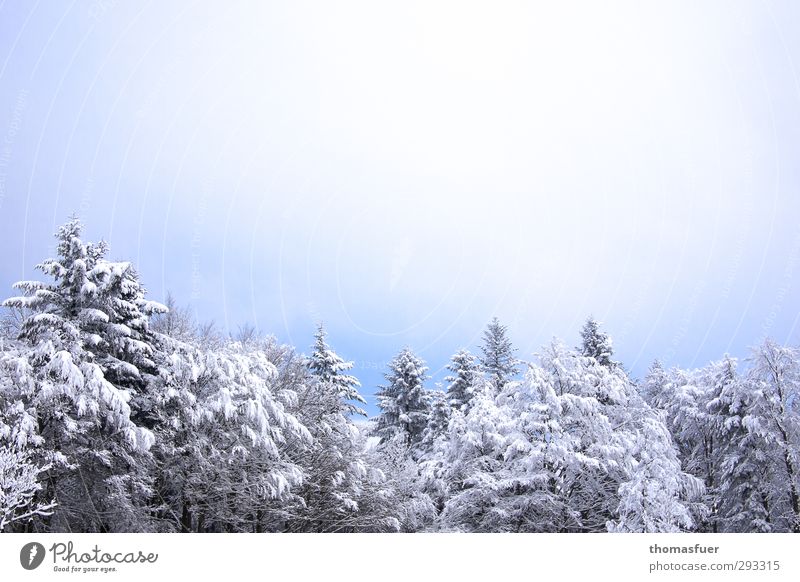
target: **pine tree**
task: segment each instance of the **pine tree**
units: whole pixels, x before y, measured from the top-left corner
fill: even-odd
[[[352,363],[344,361],[326,345],[324,328],[320,325],[315,336],[314,350],[306,365],[308,369],[306,376],[292,379],[299,389],[298,405],[293,408],[301,422],[307,426],[313,439],[311,443],[295,448],[292,453],[304,476],[302,484],[296,490],[301,503],[287,507],[286,531],[334,532],[369,531],[376,527],[374,516],[368,512],[374,501],[367,493],[379,480],[369,469],[363,450],[360,431],[349,416],[354,412],[365,414],[348,401],[365,402],[357,391],[358,380],[341,372],[352,368]]]
[[[710,364],[705,375],[707,398],[706,408],[716,441],[714,449],[715,457],[712,482],[714,497],[709,501],[711,531],[734,532],[767,532],[772,529],[769,512],[768,492],[764,485],[764,468],[759,460],[767,450],[764,439],[748,430],[747,416],[754,403],[755,393],[737,371],[737,361],[726,355],[721,361]]]
[[[723,461],[731,452],[728,445],[731,438],[735,438],[734,426],[736,422],[731,409],[731,396],[738,391],[736,385],[739,381],[735,360],[726,355],[721,361],[712,363],[701,371],[698,376],[701,391],[699,392],[697,417],[704,426],[702,431],[698,431],[701,449],[694,452],[695,456],[704,459],[698,475],[703,478],[707,493],[707,504],[709,513],[702,528],[714,533],[720,531],[722,496],[728,494],[721,491]]]
[[[186,379],[196,383],[196,391],[203,404],[199,409],[203,413],[194,425],[188,426],[188,445],[200,465],[188,468],[186,478],[191,530],[221,532],[247,531],[252,532],[274,531],[280,527],[286,507],[298,502],[297,489],[304,479],[302,469],[289,452],[311,444],[312,438],[307,428],[291,411],[298,403],[297,387],[277,389],[278,371],[265,352],[252,342],[245,345],[231,341],[221,351],[203,354],[195,375]]]
[[[488,325],[483,335],[483,343],[481,347],[482,356],[480,360],[482,368],[494,386],[496,391],[502,390],[506,383],[514,378],[518,372],[517,365],[519,361],[513,356],[516,350],[507,335],[507,327],[501,324],[496,316]]]
[[[313,352],[309,359],[308,367],[312,374],[331,387],[342,402],[343,406],[348,414],[358,414],[366,417],[366,411],[351,403],[354,401],[361,404],[366,404],[366,400],[361,395],[358,390],[360,383],[356,377],[342,373],[353,369],[353,362],[346,362],[326,344],[326,332],[321,322],[315,334],[315,342]]]
[[[433,449],[435,441],[446,432],[451,414],[451,407],[448,401],[446,393],[440,390],[434,390],[429,392],[429,400],[430,414],[427,425],[423,434],[422,445],[423,450],[428,454]]]
[[[560,518],[558,531],[584,532],[605,530],[608,522],[617,515],[619,486],[626,480],[625,465],[626,429],[630,423],[629,400],[632,389],[626,376],[614,373],[594,361],[567,349],[560,341],[554,340],[540,355],[539,364],[548,374],[553,393],[557,396],[560,410],[558,425],[563,437],[559,444],[560,470],[565,498],[562,505],[568,509]]]
[[[619,365],[611,359],[613,354],[612,343],[607,334],[600,329],[600,324],[590,316],[581,331],[582,343],[581,352],[583,356],[594,358],[601,365],[610,367]]]
[[[499,399],[508,417],[515,420],[510,426],[504,459],[509,473],[505,504],[509,512],[509,521],[514,532],[548,532],[567,531],[575,521],[569,502],[570,481],[574,476],[570,469],[580,466],[580,458],[574,453],[575,445],[570,434],[564,433],[565,413],[563,397],[556,394],[553,378],[543,367],[532,365],[528,369],[519,388],[501,391]]]
[[[568,493],[565,505],[569,508],[561,531],[601,531],[607,528],[631,531],[673,531],[693,527],[692,511],[696,497],[703,489],[702,484],[682,471],[667,428],[661,417],[644,402],[625,372],[618,367],[601,365],[595,358],[568,352],[557,342],[544,351],[540,361],[542,368],[549,372],[554,394],[560,403],[559,427],[563,436],[558,439],[564,468],[561,472]]]
[[[389,364],[389,370],[385,375],[388,384],[381,387],[377,394],[379,407],[381,412],[377,420],[376,434],[386,441],[398,434],[402,435],[401,439],[408,447],[415,447],[421,440],[428,421],[429,407],[424,383],[427,378],[428,367],[406,346]]]
[[[660,401],[661,395],[669,381],[669,377],[659,359],[655,359],[651,365],[641,387],[642,398],[652,406],[656,406],[655,403]]]
[[[446,498],[439,520],[441,529],[446,531],[487,532],[508,531],[508,517],[501,504],[504,488],[502,484],[508,476],[504,461],[504,454],[507,444],[506,432],[509,421],[494,401],[494,388],[489,382],[485,382],[475,393],[469,412],[465,415],[460,411],[454,411],[440,451],[441,459],[436,477],[444,484]]]
[[[797,349],[779,345],[768,339],[756,349],[752,358],[753,366],[747,378],[754,396],[745,419],[748,431],[763,440],[767,448],[763,452],[764,477],[768,487],[767,499],[770,509],[770,520],[775,531],[800,532],[800,354]]]
[[[50,525],[56,529],[87,531],[129,531],[148,528],[146,504],[151,491],[146,470],[153,433],[134,422],[130,403],[142,386],[141,369],[152,367],[152,350],[145,337],[148,315],[159,307],[145,301],[134,272],[127,263],[111,263],[105,260],[106,244],[83,243],[80,238],[82,226],[76,218],[58,229],[58,258],[45,260],[36,267],[52,278],[52,283],[26,281],[15,284],[26,295],[5,300],[4,306],[26,310],[27,315],[21,326],[20,339],[31,353],[30,362],[35,389],[23,396],[25,406],[34,410],[41,438],[53,461],[43,494],[59,503]]]
[[[683,370],[674,368],[667,371],[662,370],[648,376],[645,381],[645,385],[651,384],[648,397],[650,406],[658,411],[664,421],[677,448],[683,471],[699,479],[704,485],[704,503],[698,503],[691,506],[692,516],[696,529],[703,531],[713,530],[714,513],[717,502],[714,488],[717,478],[714,473],[718,462],[718,440],[714,419],[708,410],[709,392],[707,385],[709,374],[708,370]]]
[[[176,530],[199,532],[261,532],[282,530],[289,508],[301,502],[297,490],[304,480],[303,469],[296,460],[295,451],[304,450],[312,443],[311,434],[297,416],[299,387],[294,378],[288,384],[270,358],[271,346],[228,341],[210,352],[175,340],[168,344],[173,351],[161,370],[159,384],[170,397],[162,402],[163,421],[158,423],[157,459],[158,511]],[[299,368],[307,374],[302,358],[295,358]]]
[[[453,373],[444,380],[449,383],[447,390],[447,396],[450,407],[466,411],[476,386],[479,382],[481,377],[480,370],[476,357],[464,348],[453,355],[447,369]]]
[[[704,488],[701,481],[683,472],[675,449],[666,426],[651,410],[640,408],[636,421],[637,430],[631,434],[627,459],[628,478],[620,485],[619,492],[620,499],[616,517],[607,524],[609,531],[619,532],[659,533],[687,531],[696,527],[690,509],[690,502],[702,495]]]

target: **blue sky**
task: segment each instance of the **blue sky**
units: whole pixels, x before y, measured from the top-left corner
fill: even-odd
[[[787,343],[798,343],[800,252],[800,59],[800,5],[790,2],[571,3],[558,8],[521,2],[308,2],[219,4],[88,2],[3,2],[0,9],[0,285],[9,296],[13,281],[34,277],[33,266],[52,252],[52,231],[74,211],[86,221],[88,239],[107,238],[114,258],[134,260],[153,299],[162,299],[168,290],[200,316],[232,331],[246,320],[303,350],[310,347],[315,321],[325,320],[334,348],[354,362],[366,393],[372,393],[387,360],[408,343],[428,361],[437,380],[448,358],[461,346],[476,347],[487,320],[499,316],[525,358],[555,335],[574,345],[584,317],[594,313],[614,339],[618,358],[639,376],[656,356],[673,365],[697,366],[728,352],[740,356],[766,335]]]

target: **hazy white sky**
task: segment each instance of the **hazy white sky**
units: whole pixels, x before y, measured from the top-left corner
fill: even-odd
[[[89,238],[109,238],[114,256],[134,259],[155,299],[170,290],[202,315],[232,329],[247,320],[304,350],[316,319],[327,321],[335,347],[358,363],[357,373],[371,391],[380,366],[405,344],[415,346],[437,371],[458,346],[475,344],[484,325],[495,314],[507,323],[524,357],[555,334],[574,344],[582,321],[590,312],[606,323],[623,361],[639,374],[654,357],[690,367],[730,351],[741,356],[765,334],[797,343],[800,176],[799,4],[791,2],[530,3],[526,2],[312,2],[201,5],[184,2],[124,4],[100,0],[86,4],[4,2],[0,11],[0,280],[8,296],[13,280],[32,277],[32,267],[52,250],[50,232],[74,210],[86,220]]]

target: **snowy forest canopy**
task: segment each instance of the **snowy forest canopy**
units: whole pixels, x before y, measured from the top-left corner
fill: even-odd
[[[357,379],[347,373],[353,366],[333,351],[320,325],[308,357],[246,327],[234,338],[221,337],[212,326],[196,324],[185,308],[148,301],[133,264],[107,260],[108,245],[81,241],[81,222],[72,219],[57,231],[57,256],[36,266],[49,280],[16,283],[20,296],[7,299],[0,342],[0,532],[376,532],[455,531],[478,532],[800,532],[800,350],[765,340],[743,365],[727,356],[698,370],[667,369],[655,361],[643,381],[634,380],[614,358],[611,340],[591,317],[581,332],[581,347],[572,350],[556,339],[542,348],[532,363],[519,360],[505,328],[496,318],[486,327],[479,355],[460,349],[451,358],[446,390],[429,389],[426,364],[407,346],[390,363],[378,395],[380,415],[366,421]]]

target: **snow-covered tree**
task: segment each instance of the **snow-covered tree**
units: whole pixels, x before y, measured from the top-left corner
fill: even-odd
[[[380,481],[369,496],[370,505],[362,504],[379,527],[368,531],[387,531],[410,532],[424,531],[432,527],[437,513],[435,502],[424,486],[424,479],[420,472],[420,465],[410,456],[405,434],[399,432],[368,448],[367,459],[371,467],[382,476]]]
[[[612,360],[613,350],[611,340],[607,334],[600,329],[600,325],[594,318],[590,316],[585,323],[581,331],[582,344],[581,347],[582,356],[594,358],[598,364],[605,366],[614,366],[618,364]]]
[[[730,448],[728,440],[734,435],[730,432],[737,422],[724,404],[733,392],[740,392],[736,387],[738,381],[735,361],[726,357],[722,361],[713,363],[703,369],[689,370],[673,369],[665,373],[661,391],[652,397],[651,404],[662,412],[674,441],[678,448],[683,469],[701,480],[705,486],[704,507],[696,505],[694,518],[698,531],[720,531],[721,482],[724,462],[730,462]]]
[[[753,399],[743,420],[749,432],[762,440],[766,447],[762,456],[762,464],[768,489],[765,500],[769,506],[770,522],[774,531],[800,532],[800,354],[797,349],[780,345],[768,339],[755,350],[752,360],[753,365],[747,379],[751,388]]]
[[[448,382],[447,397],[451,407],[465,411],[468,406],[476,385],[481,381],[481,373],[477,358],[464,348],[453,355],[447,367],[451,374],[444,379]]]
[[[560,402],[561,414],[559,422],[563,435],[564,474],[566,503],[570,514],[562,516],[561,531],[602,531],[617,512],[619,486],[625,480],[624,463],[627,440],[626,430],[630,421],[629,405],[631,393],[635,391],[624,374],[600,365],[593,359],[584,357],[569,350],[559,341],[554,341],[542,351],[539,360],[540,366],[549,374],[553,389]]]
[[[410,348],[406,347],[388,364],[389,370],[384,376],[387,381],[387,385],[381,386],[377,394],[379,407],[381,411],[376,424],[376,434],[386,441],[399,434],[408,447],[414,447],[421,442],[428,420],[430,409],[424,383],[427,378],[428,368],[422,360],[416,356]]]
[[[651,365],[647,373],[641,386],[641,394],[645,401],[652,406],[660,400],[661,395],[669,381],[669,376],[665,370],[660,360],[656,359]]]
[[[365,402],[357,391],[358,382],[355,378],[341,373],[352,368],[352,363],[344,361],[326,343],[324,329],[320,326],[315,336],[314,350],[307,363],[308,372],[304,378],[292,380],[297,385],[298,403],[293,409],[301,422],[308,427],[313,441],[293,448],[291,454],[303,471],[303,482],[296,490],[300,502],[289,506],[285,529],[290,531],[335,532],[383,530],[386,526],[385,522],[375,516],[379,503],[372,494],[375,488],[381,489],[382,474],[375,472],[367,463],[361,432],[349,416],[354,412],[361,413],[350,401]],[[283,357],[292,357],[291,352],[285,352]]]
[[[310,444],[312,439],[308,430],[290,411],[297,404],[298,394],[292,389],[277,389],[277,369],[262,350],[232,341],[217,353],[200,352],[190,366],[177,361],[171,381],[189,383],[198,402],[190,409],[192,415],[181,419],[175,450],[165,458],[166,478],[162,479],[166,487],[173,487],[169,496],[180,504],[171,511],[185,531],[241,532],[279,531],[286,516],[286,508],[298,500],[296,489],[303,481],[303,470],[291,457],[290,450]]]
[[[189,308],[184,306],[180,306],[175,298],[171,293],[167,293],[166,299],[164,303],[167,311],[162,311],[154,315],[150,324],[150,328],[153,332],[162,334],[168,337],[185,342],[190,342],[194,340],[196,336],[196,324]]]
[[[518,373],[518,361],[513,354],[517,352],[507,334],[507,327],[501,324],[498,318],[494,317],[484,332],[481,348],[482,357],[480,359],[482,369],[493,384],[496,392],[502,390],[506,383],[514,378]]]
[[[715,439],[713,450],[714,458],[713,466],[707,472],[707,483],[709,490],[709,531],[736,532],[762,532],[771,530],[769,510],[768,489],[764,480],[765,466],[763,462],[767,448],[765,439],[747,429],[750,420],[745,420],[754,402],[756,395],[751,386],[737,371],[737,361],[726,355],[721,361],[712,363],[705,369],[707,419],[712,428]]]
[[[568,530],[578,519],[569,506],[570,481],[576,473],[569,469],[580,469],[581,459],[575,452],[572,436],[564,431],[564,397],[557,395],[552,375],[543,367],[530,365],[519,388],[502,391],[499,398],[508,417],[515,420],[510,425],[503,459],[508,469],[510,485],[506,502],[513,531],[530,532],[554,532]]]
[[[438,480],[446,498],[439,519],[439,527],[445,531],[488,532],[508,531],[508,518],[500,504],[504,493],[504,483],[508,475],[503,458],[507,443],[506,435],[508,420],[494,401],[494,387],[489,382],[485,382],[473,395],[472,404],[466,415],[458,410],[454,411],[446,433],[440,440],[440,462],[428,464],[428,480]]]
[[[665,533],[691,530],[696,526],[690,509],[692,501],[702,496],[704,488],[700,480],[683,472],[668,430],[660,418],[650,410],[641,407],[635,420],[637,431],[630,433],[631,443],[626,455],[628,477],[619,487],[620,499],[616,517],[607,524],[609,531],[616,532]]]
[[[308,366],[312,374],[318,378],[321,382],[327,384],[341,400],[348,414],[358,414],[366,417],[366,412],[352,402],[366,405],[366,401],[359,392],[360,383],[356,377],[343,373],[353,368],[353,362],[346,362],[327,345],[326,340],[327,335],[323,325],[319,324],[315,337],[314,349],[309,359]]]
[[[0,533],[6,531],[6,527],[12,524],[29,522],[38,517],[45,518],[51,516],[56,503],[47,503],[37,499],[37,495],[42,488],[40,481],[41,475],[50,469],[49,465],[39,466],[27,449],[10,445],[0,438]]]
[[[32,384],[22,388],[20,399],[35,418],[45,449],[55,455],[46,481],[45,496],[54,498],[59,505],[49,526],[56,529],[87,531],[125,530],[147,528],[147,500],[151,492],[146,473],[140,469],[146,466],[149,449],[153,442],[153,433],[132,421],[131,400],[142,385],[141,368],[151,368],[151,348],[145,340],[146,319],[158,306],[145,301],[134,272],[128,263],[111,263],[105,260],[106,244],[85,243],[80,239],[81,227],[79,220],[71,220],[57,231],[57,258],[44,261],[36,267],[52,278],[53,282],[24,281],[14,285],[26,294],[5,301],[4,306],[26,310],[27,316],[21,326],[20,339],[28,352]]]
[[[448,400],[447,394],[441,390],[434,390],[429,392],[429,399],[430,413],[427,425],[423,434],[422,443],[422,447],[425,452],[429,452],[433,449],[435,441],[447,431],[448,425],[452,410]]]
[[[25,524],[36,519],[50,517],[55,504],[42,494],[41,478],[51,467],[46,460],[51,457],[40,450],[43,440],[39,434],[35,411],[27,406],[28,397],[36,388],[33,372],[25,351],[14,341],[0,339],[0,533],[12,528],[12,524]]]
[[[676,531],[694,527],[690,509],[703,485],[682,471],[674,445],[661,417],[642,400],[629,378],[619,367],[602,366],[593,358],[575,354],[556,341],[542,351],[539,366],[532,366],[517,394],[508,393],[505,398],[520,421],[512,450],[520,468],[513,473],[536,476],[538,483],[548,482],[551,488],[544,490],[549,500],[538,509],[563,508],[559,514],[548,513],[540,523],[552,523],[555,531],[601,531],[605,529],[635,531]],[[537,458],[547,458],[547,463],[535,462]]]
[[[732,461],[731,454],[739,456],[740,452],[730,450],[730,439],[736,440],[736,425],[741,426],[731,405],[733,395],[741,392],[738,385],[740,381],[737,371],[737,362],[726,355],[721,361],[711,363],[705,368],[696,372],[692,400],[696,408],[686,417],[692,419],[692,432],[683,434],[691,436],[694,443],[688,453],[692,460],[688,465],[698,477],[702,479],[706,488],[706,504],[709,512],[701,525],[702,529],[712,532],[721,531],[720,525],[722,497],[728,495],[721,490],[723,477],[723,466],[726,461]]]
[[[7,340],[14,340],[19,337],[22,324],[24,322],[26,315],[23,309],[10,308],[0,309],[0,338]]]

